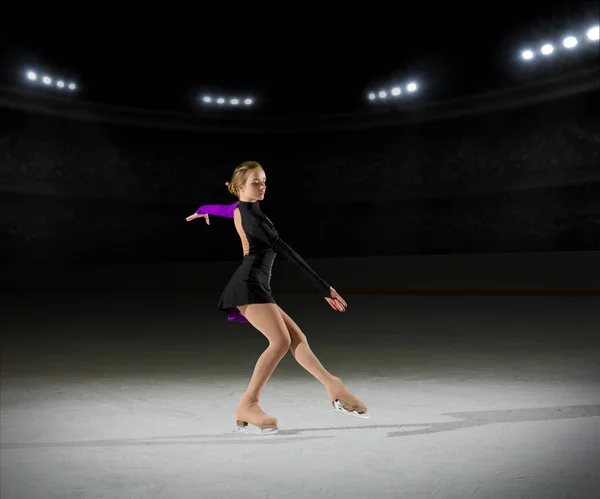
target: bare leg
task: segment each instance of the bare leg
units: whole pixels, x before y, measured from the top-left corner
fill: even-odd
[[[263,388],[279,363],[290,347],[290,336],[276,304],[251,304],[238,307],[242,313],[254,327],[260,331],[269,341],[269,345],[257,361],[254,371],[248,386],[241,398],[248,402],[258,402]]]
[[[309,346],[306,335],[301,330],[298,326],[285,311],[278,307],[288,331],[291,339],[290,350],[292,354],[299,364],[317,379],[326,387],[340,380],[328,372],[318,359]]]
[[[324,385],[327,390],[328,396],[333,405],[334,400],[341,401],[346,411],[349,412],[355,411],[359,414],[367,414],[367,407],[362,401],[349,392],[340,379],[327,371],[312,351],[308,343],[306,336],[288,314],[278,307],[288,331],[291,339],[290,350],[297,361],[303,367]]]
[[[327,371],[319,361],[310,348],[306,337],[296,324],[277,304],[252,304],[238,307],[241,312],[255,328],[265,335],[269,342],[269,346],[258,359],[254,371],[247,389],[240,398],[240,404],[237,411],[238,425],[249,422],[260,427],[274,427],[278,424],[276,418],[268,416],[257,406],[263,388],[279,363],[289,349],[299,363],[326,387],[329,399],[335,407],[335,403],[342,402],[347,413],[354,412],[366,413],[367,409],[363,403],[346,389],[340,378],[334,376]]]

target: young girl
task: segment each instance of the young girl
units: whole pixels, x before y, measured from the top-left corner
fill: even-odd
[[[333,376],[325,369],[311,350],[306,337],[297,325],[276,303],[271,294],[271,269],[277,253],[300,268],[304,275],[311,281],[334,310],[344,312],[348,303],[328,284],[286,243],[280,238],[273,224],[262,212],[259,202],[264,199],[266,188],[266,175],[261,165],[253,160],[241,164],[234,170],[231,181],[226,183],[230,192],[239,199],[231,205],[203,205],[185,220],[190,221],[203,217],[209,225],[209,214],[232,218],[242,243],[244,257],[240,265],[223,291],[218,307],[227,314],[230,321],[248,322],[266,336],[270,345],[259,358],[247,389],[241,397],[236,413],[237,419],[237,431],[251,431],[261,433],[274,433],[278,431],[276,418],[266,415],[258,405],[262,389],[288,350],[301,365],[324,385],[335,410],[360,417],[369,418],[366,405],[349,392],[338,377]]]

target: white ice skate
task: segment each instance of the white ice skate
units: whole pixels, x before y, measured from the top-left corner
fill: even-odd
[[[334,411],[353,416],[367,419],[371,418],[368,412],[363,412],[349,406],[342,400],[336,399],[332,403]]]
[[[327,386],[328,397],[335,411],[348,415],[364,418],[370,418],[367,407],[364,403],[350,392],[347,389],[343,384],[340,378],[334,378],[334,382]]]
[[[254,434],[265,435],[274,434],[278,433],[279,430],[277,426],[271,427],[266,427],[256,426],[252,424],[239,420],[237,420],[237,426],[233,433]]]

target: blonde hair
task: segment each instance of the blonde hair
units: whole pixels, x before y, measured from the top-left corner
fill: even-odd
[[[233,173],[230,181],[225,183],[230,193],[235,196],[239,198],[239,189],[243,187],[245,184],[249,174],[252,170],[263,169],[263,168],[258,162],[254,161],[245,161],[236,167]]]

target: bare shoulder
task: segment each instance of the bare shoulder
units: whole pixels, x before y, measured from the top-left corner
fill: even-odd
[[[240,211],[238,207],[237,206],[234,210],[233,217],[236,224],[240,222],[241,222],[241,215]]]

